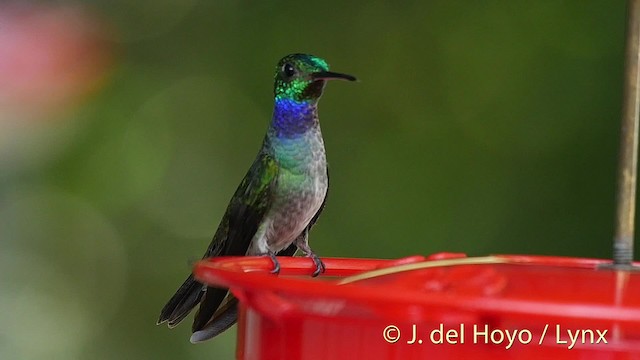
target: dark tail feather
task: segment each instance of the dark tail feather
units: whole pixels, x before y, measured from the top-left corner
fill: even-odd
[[[195,280],[191,274],[184,282],[164,307],[162,310],[159,318],[157,324],[168,322],[169,329],[178,325],[191,311],[199,302],[203,295],[203,285]]]
[[[209,322],[214,320],[213,318],[222,302],[228,294],[228,289],[212,287],[207,287],[204,297],[201,302],[198,312],[196,313],[192,327],[192,332],[196,332],[202,330]]]
[[[238,300],[230,293],[226,301],[223,303],[213,316],[210,322],[206,324],[202,330],[196,331],[191,336],[190,341],[193,343],[197,343],[208,340],[220,334],[236,323],[238,312]]]
[[[191,274],[181,286],[161,311],[157,324],[168,322],[168,326],[172,328],[178,325],[191,311],[200,302],[199,309],[195,316],[192,328],[193,334],[191,338],[192,344],[210,339],[220,334],[237,322],[237,315],[238,301],[226,288],[207,287],[197,282]],[[275,254],[279,256],[293,256],[298,248],[292,243],[289,247]]]

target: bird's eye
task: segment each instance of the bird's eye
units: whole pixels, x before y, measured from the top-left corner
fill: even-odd
[[[289,78],[293,76],[295,74],[295,70],[292,64],[288,63],[286,63],[285,65],[284,63],[282,70],[285,76],[289,77]]]

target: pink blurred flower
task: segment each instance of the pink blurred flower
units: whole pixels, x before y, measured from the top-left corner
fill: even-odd
[[[112,46],[106,39],[107,26],[95,14],[78,5],[62,4],[55,5],[11,3],[0,5],[0,121],[30,120],[54,118],[57,113],[68,108],[103,83],[112,62]]]

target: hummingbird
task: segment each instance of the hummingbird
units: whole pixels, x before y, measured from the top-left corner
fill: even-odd
[[[273,264],[272,274],[280,272],[280,266],[276,256],[293,256],[297,250],[313,260],[316,268],[312,275],[317,276],[326,269],[323,262],[310,248],[308,240],[310,230],[320,215],[326,202],[329,185],[329,176],[325,149],[318,116],[318,102],[323,92],[327,80],[337,79],[355,81],[354,76],[329,71],[329,66],[325,60],[309,54],[291,54],[281,59],[276,66],[274,85],[274,108],[272,118],[257,156],[232,197],[215,234],[203,257],[208,258],[222,256],[268,256]],[[225,331],[237,321],[237,309],[238,301],[227,289],[209,286],[199,283],[191,273],[162,310],[157,324],[167,323],[169,328],[175,327],[199,304],[192,327],[191,343],[197,343],[210,339]]]

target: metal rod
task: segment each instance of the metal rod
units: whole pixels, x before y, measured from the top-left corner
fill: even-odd
[[[621,144],[619,162],[616,226],[613,251],[614,266],[622,267],[631,266],[633,259],[634,229],[636,189],[638,138],[638,129],[640,98],[639,88],[640,84],[640,74],[639,70],[640,56],[640,0],[628,0],[624,87],[621,135]]]

